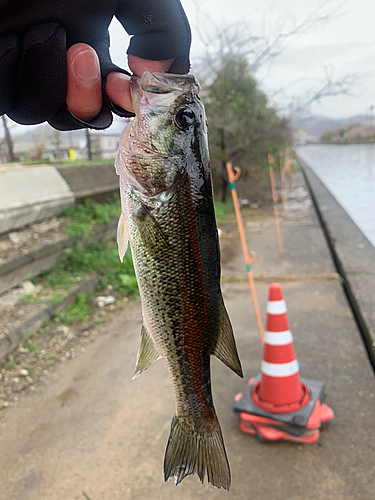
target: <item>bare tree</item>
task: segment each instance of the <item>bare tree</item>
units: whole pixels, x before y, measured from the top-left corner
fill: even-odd
[[[45,134],[41,133],[37,130],[31,134],[31,138],[33,143],[33,148],[30,152],[30,159],[33,160],[41,160],[42,156],[46,149],[46,139]]]
[[[62,133],[57,130],[53,129],[52,129],[47,133],[46,137],[54,149],[54,153],[57,160],[61,159],[63,152],[61,151],[62,141]]]
[[[311,30],[335,20],[340,14],[348,1],[325,0],[307,16],[302,21],[297,22],[293,15],[280,18],[271,27],[264,18],[262,34],[255,34],[248,19],[228,25],[223,29],[219,29],[207,15],[201,12],[199,1],[195,0],[196,14],[195,27],[199,37],[205,48],[205,54],[197,63],[197,70],[203,87],[211,82],[222,63],[223,59],[233,57],[247,60],[250,73],[256,77],[260,69],[268,66],[268,74],[279,55],[286,50],[290,41],[305,34]],[[276,104],[286,117],[290,118],[304,111],[314,102],[329,97],[340,95],[349,95],[350,90],[358,78],[358,75],[346,75],[337,79],[332,77],[332,68],[324,67],[324,78],[320,78],[319,87],[312,86],[308,91],[290,98],[286,97],[286,86],[268,94],[269,99]],[[284,102],[289,100],[288,105],[280,106],[275,103],[275,98],[283,96]],[[202,28],[202,17],[204,17],[205,33]],[[207,26],[215,33],[211,36],[207,34],[210,30]],[[309,83],[313,83],[311,78]]]
[[[5,142],[7,149],[7,161],[10,162],[15,162],[16,160],[14,153],[13,142],[8,126],[6,117],[2,114],[2,118],[4,133]]]

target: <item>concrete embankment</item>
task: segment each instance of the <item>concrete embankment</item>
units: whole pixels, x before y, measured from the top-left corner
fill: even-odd
[[[343,279],[345,290],[355,318],[362,335],[367,352],[373,367],[375,370],[375,249],[344,209],[307,164],[297,156],[297,161],[302,168],[307,182],[330,249],[337,269]]]
[[[105,164],[101,165],[94,165],[59,167],[46,165],[34,167],[9,167],[0,169],[0,234],[61,213],[66,207],[86,197],[96,197],[110,194],[118,191],[118,179],[113,164]]]

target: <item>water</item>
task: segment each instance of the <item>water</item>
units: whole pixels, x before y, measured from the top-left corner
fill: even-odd
[[[370,241],[375,247],[375,144],[361,144],[357,145],[311,145],[297,148],[298,155],[307,163]]]

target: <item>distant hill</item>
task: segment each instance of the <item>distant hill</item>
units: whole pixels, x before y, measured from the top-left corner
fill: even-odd
[[[303,118],[296,118],[292,120],[292,125],[295,130],[301,129],[306,131],[310,135],[319,138],[324,132],[329,131],[333,131],[345,128],[349,125],[353,123],[362,123],[369,119],[364,115],[356,115],[351,117],[345,118],[335,119],[323,116],[311,115]]]

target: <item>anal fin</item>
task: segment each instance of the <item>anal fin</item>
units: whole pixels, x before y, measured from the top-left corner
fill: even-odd
[[[156,361],[161,358],[161,356],[158,351],[151,337],[144,324],[143,323],[141,331],[141,339],[133,379],[140,375],[144,371]]]
[[[220,309],[220,322],[219,333],[217,339],[216,344],[210,352],[208,353],[222,362],[243,379],[243,375],[241,365],[237,351],[231,323],[223,301],[222,301]]]

